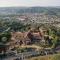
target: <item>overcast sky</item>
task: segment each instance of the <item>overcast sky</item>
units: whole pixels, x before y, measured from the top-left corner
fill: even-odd
[[[60,6],[60,0],[0,0],[0,7],[5,7],[18,6]]]

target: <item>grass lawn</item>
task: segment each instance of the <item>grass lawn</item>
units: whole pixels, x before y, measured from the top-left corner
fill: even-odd
[[[30,58],[27,60],[60,60],[60,54],[55,54],[53,55],[41,56]]]

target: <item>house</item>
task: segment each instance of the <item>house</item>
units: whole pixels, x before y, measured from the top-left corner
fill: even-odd
[[[11,35],[12,35],[11,40],[15,42],[14,43],[17,45],[28,44],[29,44],[33,42],[34,43],[35,42],[39,42],[41,39],[40,33],[39,32],[35,32],[29,31],[27,32],[12,32]]]
[[[31,40],[31,43],[40,42],[42,38],[43,35],[42,34],[38,29],[31,29],[28,34],[28,36]]]
[[[11,33],[12,35],[11,39],[15,42],[16,45],[20,45],[19,44],[21,45],[23,42],[24,38],[24,34],[21,32],[13,32]]]
[[[11,33],[12,37],[11,36],[12,43],[11,41],[12,44],[10,45],[15,46],[26,45],[30,44],[39,43],[41,42],[46,43],[46,41],[49,41],[45,39],[48,37],[45,36],[45,32],[48,30],[42,29],[39,30],[31,29],[27,32],[13,32]],[[49,36],[49,38],[50,38],[50,37]]]
[[[12,37],[11,38],[13,42],[14,40],[15,45],[19,45],[18,46],[23,44],[24,45],[29,44],[31,42],[28,36],[27,37],[28,32],[15,32],[13,33],[12,31]]]

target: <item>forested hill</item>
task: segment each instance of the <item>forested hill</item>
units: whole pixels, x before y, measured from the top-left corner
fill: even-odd
[[[60,7],[0,7],[0,15],[6,14],[4,15],[9,14],[16,14],[29,13],[43,13],[51,15],[60,15]]]

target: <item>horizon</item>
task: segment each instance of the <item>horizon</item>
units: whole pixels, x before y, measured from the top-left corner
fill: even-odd
[[[60,6],[60,0],[0,0],[0,7],[32,7],[36,6],[45,7],[51,7]]]
[[[1,7],[0,5],[0,8],[9,8],[14,7],[12,8],[17,7],[25,8],[36,7],[60,7],[60,6],[5,6]]]

